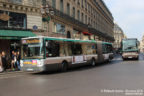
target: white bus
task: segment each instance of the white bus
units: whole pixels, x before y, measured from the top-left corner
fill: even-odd
[[[103,62],[112,60],[113,56],[112,44],[111,43],[103,42],[97,42],[93,40],[79,40],[63,38],[49,37],[30,37],[28,38],[23,38],[22,41],[21,55],[21,59],[20,63],[22,68],[22,71],[33,71],[37,72],[48,71],[58,70],[65,71],[70,68],[75,67],[87,65],[91,65],[94,66],[98,63],[103,63]]]
[[[135,38],[126,38],[128,39],[123,39],[122,42],[122,56],[123,60],[128,59],[134,59],[138,60],[139,58],[139,47],[138,49],[139,45],[139,41]]]

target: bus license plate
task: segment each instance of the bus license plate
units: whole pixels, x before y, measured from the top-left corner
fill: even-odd
[[[28,69],[27,70],[27,71],[31,71],[35,70],[30,68]]]
[[[133,57],[127,57],[131,59]]]

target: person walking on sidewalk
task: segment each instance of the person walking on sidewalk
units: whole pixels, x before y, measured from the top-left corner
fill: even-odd
[[[13,71],[17,69],[17,55],[15,51],[12,56],[12,69]]]
[[[14,56],[15,58],[14,53],[16,52],[12,51],[11,62],[11,70],[15,71],[13,70],[15,70],[14,67]]]
[[[0,72],[3,72],[3,66],[1,56],[1,52],[0,54]]]
[[[1,56],[3,68],[3,71],[6,71],[7,65],[6,55],[4,51],[2,51],[2,56]]]
[[[21,57],[20,56],[20,52],[18,50],[16,56],[17,54],[17,66],[19,71],[21,69],[20,65],[20,61]]]

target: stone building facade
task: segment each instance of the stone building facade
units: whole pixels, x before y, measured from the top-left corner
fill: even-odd
[[[43,30],[45,30],[44,35],[48,36],[61,37],[77,39],[91,39],[103,41],[112,42],[114,41],[113,35],[114,37],[113,29],[114,25],[113,21],[113,17],[111,13],[102,0],[42,0],[43,4],[43,6],[49,5],[49,9],[54,11],[54,15],[50,15],[51,19],[49,22],[43,22]],[[43,18],[45,18],[44,15]]]
[[[122,47],[121,46],[122,39],[127,38],[123,31],[119,26],[119,25],[115,23],[114,28],[114,35],[115,41],[113,45],[116,50],[117,50]]]
[[[20,13],[20,14],[22,13],[26,15],[26,24],[27,22],[26,27],[28,27],[24,29],[33,29],[31,28],[35,25],[39,27],[37,28],[40,29],[42,28],[42,21],[41,21],[42,19],[40,11],[41,1],[39,0],[0,0],[0,10],[11,12]]]
[[[42,36],[62,37],[66,38],[79,39],[88,40],[86,39],[105,41],[109,42],[113,42],[114,40],[114,36],[113,29],[114,25],[113,21],[113,17],[111,13],[102,0],[0,0],[0,44],[4,44],[5,42],[5,45],[0,48],[0,52],[5,50],[9,54],[11,50],[15,49],[20,48],[20,38],[31,36],[37,36],[35,35]],[[41,13],[41,9],[46,8],[46,4],[47,5],[49,10],[54,12],[54,14],[43,14]],[[45,19],[49,19],[49,21],[45,21]]]
[[[0,0],[0,45],[4,45],[0,47],[0,52],[3,51],[7,52],[8,55],[12,50],[16,49],[20,49],[20,38],[25,37],[31,36],[35,36],[35,34],[33,33],[41,32],[42,28],[42,16],[40,11],[40,7],[42,3],[41,4],[41,0]],[[36,30],[33,30],[35,26]]]
[[[142,40],[140,42],[140,52],[143,53],[144,53],[144,36],[143,34]]]

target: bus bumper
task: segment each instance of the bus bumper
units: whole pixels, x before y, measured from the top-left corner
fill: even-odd
[[[21,71],[28,72],[41,72],[45,71],[45,68],[43,67],[23,67],[22,66]]]
[[[138,58],[139,56],[139,54],[122,54],[122,58],[129,58],[127,59]]]

